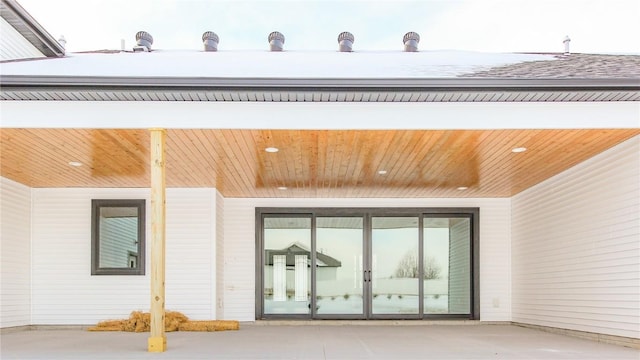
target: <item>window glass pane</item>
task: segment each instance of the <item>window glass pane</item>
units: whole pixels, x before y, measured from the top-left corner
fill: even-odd
[[[424,314],[470,314],[470,304],[470,245],[471,241],[470,220],[466,218],[424,218]]]
[[[266,217],[263,225],[264,235],[264,314],[310,314],[310,283],[311,279],[310,264],[311,236],[311,219],[303,217]]]
[[[144,275],[145,271],[145,199],[126,199],[122,200],[100,199],[93,199],[92,205],[91,275]]]
[[[372,314],[419,314],[419,307],[418,251],[419,245],[418,217],[372,217],[372,224]]]
[[[138,207],[101,207],[99,221],[99,237],[100,241],[99,248],[99,267],[104,268],[133,268],[137,267],[138,248]]]
[[[363,314],[363,302],[363,217],[319,217],[316,221],[316,292],[316,305],[318,314]]]

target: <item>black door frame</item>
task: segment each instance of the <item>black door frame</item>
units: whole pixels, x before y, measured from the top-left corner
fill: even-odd
[[[255,277],[256,281],[255,298],[255,319],[462,319],[480,320],[479,227],[479,208],[475,207],[399,208],[317,207],[311,208],[271,207],[255,207],[255,232],[256,236],[255,257]],[[363,216],[363,264],[364,270],[371,268],[371,217],[415,216],[419,218],[418,228],[422,229],[424,217],[468,217],[471,222],[471,233],[470,256],[471,262],[470,287],[470,314],[424,314],[423,301],[419,301],[419,312],[416,316],[410,315],[371,315],[371,283],[365,283],[363,275],[363,296],[364,300],[363,314],[355,315],[335,314],[316,314],[316,269],[315,265],[316,241],[316,217],[358,217]],[[264,265],[264,241],[263,222],[265,217],[307,217],[311,218],[311,310],[309,314],[264,314],[264,279],[263,275]],[[419,230],[419,252],[423,253],[424,235],[422,230]],[[423,295],[423,282],[419,281],[419,293]],[[423,257],[419,256],[419,267],[422,272]]]

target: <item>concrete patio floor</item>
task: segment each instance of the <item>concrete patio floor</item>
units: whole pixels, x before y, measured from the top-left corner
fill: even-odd
[[[167,351],[163,353],[147,353],[146,348],[148,333],[102,332],[90,332],[78,330],[37,330],[6,332],[1,336],[0,358],[4,360],[15,359],[360,359],[600,359],[640,359],[640,350],[510,325],[442,325],[424,326],[382,325],[360,326],[353,325],[333,326],[262,326],[242,323],[240,331],[211,332],[179,332],[167,333]]]

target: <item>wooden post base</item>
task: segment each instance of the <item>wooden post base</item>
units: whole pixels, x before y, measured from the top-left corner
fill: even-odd
[[[148,352],[165,352],[166,350],[166,337],[152,337],[148,338]]]

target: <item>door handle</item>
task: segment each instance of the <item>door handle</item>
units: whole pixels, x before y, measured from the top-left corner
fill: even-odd
[[[363,278],[364,282],[371,282],[371,270],[364,270]]]

